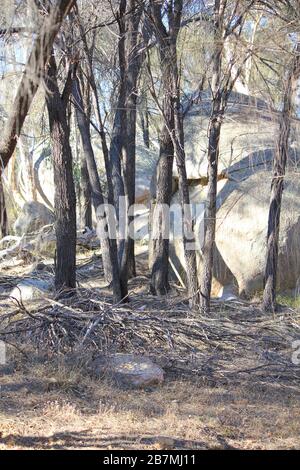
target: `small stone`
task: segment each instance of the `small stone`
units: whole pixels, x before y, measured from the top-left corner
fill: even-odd
[[[9,296],[20,301],[29,301],[40,297],[47,292],[49,292],[51,288],[51,282],[47,280],[37,279],[27,279],[21,282],[10,292]]]

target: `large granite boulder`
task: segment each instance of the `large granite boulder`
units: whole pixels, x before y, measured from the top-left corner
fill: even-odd
[[[224,295],[224,287],[230,290],[230,298],[236,292],[230,288],[236,284],[240,295],[250,296],[263,289],[263,279],[266,256],[266,242],[272,171],[273,152],[269,150],[254,153],[237,162],[226,170],[226,177],[218,181],[216,239],[212,295]],[[290,148],[283,196],[280,231],[279,252],[278,289],[283,291],[295,288],[300,276],[300,216],[299,153],[296,148]],[[185,273],[185,264],[182,238],[172,238],[170,251],[172,260],[177,270],[184,279]],[[201,204],[205,202],[207,195],[206,191],[207,187],[196,180],[190,180],[190,198],[192,203]],[[202,262],[201,251],[203,244],[203,214],[196,216],[195,232],[196,238],[199,242],[197,250],[198,272],[201,273]],[[179,203],[179,196],[177,192],[172,199],[173,203]]]
[[[266,169],[255,173],[239,183],[228,184],[227,191],[228,195],[222,202],[217,214],[216,245],[226,264],[236,279],[240,293],[249,296],[263,289],[263,280],[266,258],[266,242],[272,173]],[[300,198],[299,175],[290,172],[285,179],[281,213],[279,247],[278,272],[278,289],[282,291],[295,288],[300,274]]]
[[[20,236],[34,232],[38,231],[42,227],[54,223],[54,216],[53,212],[40,202],[32,201],[25,203],[19,216],[16,221],[14,225],[14,230],[16,234]]]
[[[269,108],[266,103],[254,97],[232,92],[229,99],[221,130],[220,143],[220,151],[218,169],[221,173],[251,154],[261,151],[272,150],[275,144],[274,136],[277,132],[279,123],[278,114]],[[194,104],[186,114],[184,121],[185,146],[187,174],[189,179],[207,178],[207,156],[209,119],[211,112],[211,93],[206,91],[201,93],[198,104]],[[292,133],[295,127],[299,128],[299,124],[292,123]],[[175,162],[173,172],[177,177],[177,170]]]

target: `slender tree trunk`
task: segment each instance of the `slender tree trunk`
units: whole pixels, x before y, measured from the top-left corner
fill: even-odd
[[[183,3],[182,0],[177,0],[174,4],[174,16],[176,19],[176,24],[174,21],[174,28],[172,40],[170,47],[171,49],[171,55],[173,62],[170,68],[170,80],[169,85],[170,89],[169,93],[174,97],[174,127],[170,129],[168,122],[167,124],[172,140],[175,151],[175,157],[179,178],[179,188],[182,212],[182,227],[183,231],[182,236],[184,248],[184,254],[186,263],[187,283],[190,307],[194,307],[199,304],[198,282],[194,232],[193,227],[192,214],[190,204],[189,190],[185,160],[183,118],[180,99],[180,80],[177,62],[177,50],[176,45],[178,32],[180,27]]]
[[[46,75],[46,82],[48,89],[46,100],[48,110],[52,151],[53,158],[55,193],[54,199],[55,205],[55,226],[57,247],[55,273],[55,286],[57,290],[76,287],[76,200],[73,176],[71,147],[69,141],[69,131],[66,113],[66,104],[60,95],[57,83],[57,71],[54,56],[51,56]]]
[[[136,158],[136,127],[137,105],[137,83],[140,70],[140,56],[137,49],[138,43],[138,28],[142,12],[142,8],[138,4],[137,0],[129,0],[128,5],[129,13],[127,17],[127,23],[128,27],[126,44],[127,56],[126,91],[126,98],[125,102],[126,112],[126,136],[125,153],[124,170],[126,195],[128,199],[128,208],[135,204],[135,180]],[[128,235],[127,245],[127,264],[129,277],[134,277],[136,273],[134,247],[134,239]],[[134,223],[134,216],[128,216],[128,225]]]
[[[46,158],[50,156],[51,152],[49,148],[45,148],[41,153],[41,154],[34,164],[34,180],[35,188],[45,204],[52,210],[54,210],[53,204],[51,202],[47,197],[43,190],[42,186],[40,182],[39,175],[40,167],[42,163]]]
[[[149,114],[147,108],[146,110],[141,112],[141,117],[140,115],[141,121],[142,130],[143,136],[143,140],[145,145],[147,149],[150,149],[150,141],[149,122]]]
[[[93,225],[92,220],[92,208],[91,187],[87,163],[86,153],[84,151],[83,145],[82,143],[79,161],[80,167],[80,181],[79,186],[80,197],[81,219],[84,227],[92,229]],[[86,91],[82,99],[82,104],[84,113],[86,117],[87,122],[87,126],[89,126],[90,114],[90,94]],[[77,132],[76,126],[80,126],[77,118],[78,112],[75,105],[75,109],[74,124],[75,124],[74,131],[76,143],[75,142],[76,150],[78,145]],[[72,87],[80,87],[79,80],[73,83]],[[81,126],[81,132],[84,132],[84,126]],[[89,84],[87,84],[85,89],[90,89]],[[88,133],[90,132],[88,127]],[[77,71],[78,74],[78,68]]]
[[[73,83],[73,89],[72,91],[75,102],[75,109],[77,122],[81,137],[83,153],[83,158],[86,162],[85,167],[90,184],[92,201],[97,218],[97,213],[98,207],[104,204],[104,200],[101,185],[91,141],[89,124],[85,115],[84,106],[79,83],[78,79],[75,79]],[[101,240],[101,245],[103,266],[105,278],[108,282],[112,282],[112,268],[110,260],[109,245],[109,241],[107,237],[106,239]],[[98,223],[102,222],[106,225],[106,220],[98,220]]]
[[[78,10],[77,13],[77,17],[83,43],[87,63],[89,84],[91,87],[95,104],[95,111],[98,122],[103,154],[105,165],[108,190],[108,203],[111,207],[115,207],[114,198],[114,193],[112,173],[112,165],[110,160],[110,156],[107,144],[105,131],[101,115],[100,107],[97,90],[92,63],[92,53],[89,48],[86,39],[84,30],[78,16]],[[115,239],[110,239],[110,249],[114,297],[115,303],[121,300],[126,301],[128,300],[128,295],[127,278],[120,273],[119,265],[117,244]],[[107,218],[106,222],[109,226],[109,221]]]
[[[98,210],[99,206],[104,206],[104,200],[100,181],[90,137],[89,124],[84,113],[83,106],[83,102],[78,79],[76,79],[73,84],[73,95],[76,106],[76,115],[79,129],[81,135],[83,151],[86,159],[92,195],[92,199],[98,222],[102,227],[103,233],[108,222],[105,213],[99,217]],[[121,286],[119,276],[119,272],[116,240],[104,236],[101,240],[102,257],[105,276],[112,284],[114,295],[114,301],[118,302],[124,297]]]
[[[200,303],[202,311],[208,314],[210,307],[210,303],[214,255],[216,219],[216,207],[217,185],[219,149],[219,144],[221,128],[221,124],[219,112],[219,102],[214,104],[215,109],[211,118],[209,133],[208,162],[208,175],[207,198],[207,203],[205,215],[205,230],[201,278],[200,291]]]
[[[278,141],[276,146],[270,202],[268,222],[267,245],[267,251],[264,281],[263,306],[265,311],[275,311],[276,307],[276,284],[277,276],[278,254],[280,219],[282,196],[284,185],[284,179],[289,147],[289,141],[293,96],[296,89],[295,83],[299,80],[300,72],[300,45],[298,42],[294,55],[285,86],[283,101],[283,109],[281,114]]]
[[[164,97],[161,109],[163,117],[163,124],[159,136],[160,150],[156,173],[156,196],[151,208],[151,236],[149,249],[150,259],[152,263],[152,271],[150,289],[153,294],[165,294],[169,288],[168,272],[169,268],[169,218],[163,208],[169,209],[172,195],[172,175],[174,155],[174,145],[177,152],[177,161],[179,166],[181,181],[183,182],[185,165],[184,161],[183,130],[179,115],[177,114],[177,121],[178,139],[174,138],[175,124],[174,111],[179,112],[177,107],[179,96],[176,44],[181,20],[182,0],[175,0],[169,4],[168,15],[168,31],[167,31],[162,11],[162,2],[151,2],[151,12],[159,48],[162,88]],[[182,192],[182,198],[190,199],[188,193]]]
[[[184,139],[183,122],[183,118],[181,110],[180,97],[180,92],[177,79],[175,83],[177,83],[177,100],[174,113],[175,133],[175,155],[179,179],[179,187],[182,210],[183,232],[183,239],[185,260],[186,264],[187,284],[189,300],[190,306],[193,308],[199,304],[198,279],[197,271],[196,250],[193,226],[192,213],[190,203],[189,189],[185,161]]]
[[[150,291],[155,295],[164,295],[169,289],[169,282],[168,278],[169,266],[169,234],[166,229],[168,222],[162,209],[170,206],[172,189],[172,174],[174,154],[174,149],[172,139],[169,130],[174,128],[174,99],[170,91],[170,84],[172,61],[170,47],[166,46],[161,53],[162,84],[164,92],[164,98],[162,108],[165,119],[160,132],[159,139],[160,148],[159,155],[159,159],[156,171],[156,196],[151,209],[152,217],[151,238],[149,251],[152,259]]]
[[[125,41],[125,24],[126,0],[120,0],[120,4],[118,18],[120,37],[118,44],[119,65],[120,73],[120,79],[117,104],[114,119],[111,139],[110,152],[110,160],[112,181],[113,185],[114,203],[116,211],[118,230],[118,256],[120,271],[120,280],[122,288],[123,297],[128,296],[128,253],[127,222],[127,213],[128,207],[124,207],[125,197],[125,192],[124,175],[122,165],[122,158],[125,147],[127,125],[126,120],[125,104],[126,96],[126,84],[125,80],[126,66]]]
[[[92,217],[91,194],[91,188],[89,176],[86,155],[82,151],[80,161],[80,168],[81,172],[80,177],[81,188],[83,200],[83,206],[82,210],[83,214],[82,215],[84,226],[92,229]]]
[[[141,104],[140,117],[140,121],[142,129],[143,136],[143,140],[145,145],[149,150],[150,146],[150,142],[149,121],[149,114],[147,101],[147,97],[144,91],[141,94],[141,99],[142,103]]]
[[[222,86],[222,63],[224,18],[224,14],[226,6],[226,0],[215,0],[214,19],[215,32],[214,33],[214,48],[212,64],[212,80],[211,84],[212,100],[212,111],[209,124],[208,143],[208,152],[207,156],[208,164],[208,171],[207,204],[205,216],[205,230],[203,252],[203,257],[200,287],[200,308],[204,313],[208,313],[210,309],[210,303],[214,255],[216,219],[216,207],[217,185],[219,150],[219,145],[222,121],[225,107],[224,103],[228,90],[224,90]]]
[[[4,191],[3,183],[2,179],[1,170],[0,171],[0,229],[2,237],[4,237],[9,234],[8,233],[8,224],[6,207]]]

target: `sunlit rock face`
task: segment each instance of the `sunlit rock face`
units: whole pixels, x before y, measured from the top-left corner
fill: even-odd
[[[253,98],[234,94],[228,106],[222,129],[220,145],[219,178],[218,182],[216,240],[213,291],[214,296],[225,286],[235,284],[240,295],[251,296],[262,289],[266,255],[266,242],[273,159],[278,133],[278,113],[269,110],[266,104]],[[300,241],[299,237],[300,221],[300,187],[299,183],[300,163],[300,122],[294,118],[292,123],[286,181],[283,196],[280,231],[278,288],[282,291],[296,287],[300,272]],[[205,204],[206,199],[207,169],[207,131],[210,109],[209,98],[204,94],[203,102],[192,108],[185,120],[185,140],[188,176],[190,183],[190,194],[191,202]],[[182,240],[178,238],[171,243],[171,253],[178,271],[184,277],[185,264]],[[201,241],[203,237],[203,217],[197,217],[195,223],[195,235],[200,241],[200,247],[197,253],[199,274],[202,266],[201,251]],[[172,203],[179,202],[179,192],[173,195]],[[177,173],[174,167],[174,176],[176,180]]]
[[[266,260],[266,240],[269,208],[271,180],[272,176],[270,171],[263,170],[253,174],[243,181],[235,186],[222,204],[218,212],[216,244],[226,264],[235,277],[237,282],[240,294],[249,296],[263,289],[263,277]],[[292,289],[296,286],[300,273],[300,197],[299,174],[290,173],[286,176],[283,196],[280,226],[278,272],[278,290],[284,290]]]
[[[233,165],[242,160],[249,155],[261,151],[273,149],[275,144],[274,140],[278,127],[278,113],[269,109],[266,103],[253,97],[236,93],[232,93],[230,97],[223,121],[220,140],[219,173],[223,172]],[[209,92],[203,92],[200,97],[197,104],[193,105],[187,113],[184,119],[186,162],[188,178],[194,179],[207,176],[207,158],[209,118],[211,113],[211,97]],[[177,174],[176,164],[174,166],[174,174]]]

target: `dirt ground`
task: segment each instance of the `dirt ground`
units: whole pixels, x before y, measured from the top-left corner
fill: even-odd
[[[167,373],[164,383],[157,387],[141,390],[123,390],[107,380],[93,378],[80,368],[66,363],[63,359],[51,358],[45,361],[34,355],[28,360],[12,348],[8,348],[8,360],[6,366],[0,366],[0,449],[213,449],[300,449],[300,388],[297,384],[297,371],[292,383],[287,380],[276,379],[276,373],[270,381],[263,379],[253,380],[250,374],[233,381],[228,377],[224,380],[208,381],[205,376],[191,374]],[[140,308],[147,297],[147,280],[141,276],[130,285],[132,301]],[[97,285],[99,272],[91,270],[88,281],[83,274],[90,269],[88,263],[81,273],[80,282],[84,282],[92,289]],[[226,346],[226,354],[233,354],[237,361],[239,354],[234,344]],[[263,327],[267,337],[263,340],[271,339],[271,321]],[[145,272],[145,257],[139,260],[139,273]],[[13,278],[14,272],[12,268],[7,270],[7,277]],[[243,333],[240,329],[236,340],[242,341]],[[260,346],[254,339],[254,352]],[[278,353],[277,345],[270,360]],[[215,354],[209,350],[213,364]]]
[[[0,449],[166,449],[300,449],[300,424],[299,391],[253,386],[248,383],[233,387],[229,385],[212,387],[198,381],[168,380],[159,388],[150,390],[119,390],[112,384],[94,380],[63,368],[56,370],[54,378],[46,366],[34,366],[25,373],[20,370],[21,366],[17,364],[1,376],[0,403]]]

